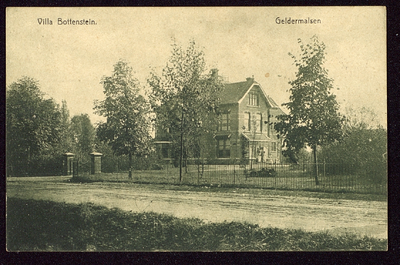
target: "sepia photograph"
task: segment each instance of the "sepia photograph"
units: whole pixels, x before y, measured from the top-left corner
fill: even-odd
[[[388,251],[387,80],[386,8],[382,6],[312,7],[6,7],[6,247],[8,252],[215,252]]]

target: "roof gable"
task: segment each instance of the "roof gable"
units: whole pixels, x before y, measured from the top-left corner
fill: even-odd
[[[249,90],[253,83],[253,81],[248,80],[244,82],[231,83],[225,84],[224,89],[221,91],[219,96],[221,100],[221,104],[225,104],[238,103],[238,102],[246,93]]]
[[[227,104],[240,103],[246,96],[253,87],[258,86],[264,96],[265,99],[268,105],[272,108],[279,108],[279,107],[273,99],[266,94],[259,83],[255,82],[253,78],[247,78],[247,80],[243,82],[241,82],[225,84],[224,88],[220,93],[221,104]]]

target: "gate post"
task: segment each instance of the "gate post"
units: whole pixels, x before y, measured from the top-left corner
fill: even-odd
[[[73,177],[78,177],[78,173],[79,175],[78,170],[78,163],[80,162],[76,161],[73,161]]]
[[[73,167],[72,162],[73,164],[74,154],[72,153],[67,153],[63,154],[63,175],[72,175],[73,173]]]
[[[102,154],[97,152],[92,152],[91,154],[90,152],[91,158],[91,174],[94,174],[101,173],[101,160]]]

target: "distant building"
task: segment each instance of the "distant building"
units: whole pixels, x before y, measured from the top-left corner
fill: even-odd
[[[220,93],[220,107],[221,115],[217,130],[218,131],[208,134],[202,142],[201,157],[206,157],[223,163],[229,160],[236,159],[247,158],[257,162],[268,162],[266,163],[278,162],[282,159],[281,150],[281,142],[276,135],[277,134],[273,127],[278,115],[285,114],[279,107],[272,98],[267,95],[260,85],[252,77],[243,82],[231,83],[224,84],[224,88]],[[160,156],[164,159],[169,159],[171,156],[170,143],[164,133],[156,133],[156,137],[155,141]]]

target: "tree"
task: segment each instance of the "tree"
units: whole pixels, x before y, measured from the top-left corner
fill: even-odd
[[[150,124],[149,115],[150,109],[148,104],[143,96],[139,94],[139,85],[138,80],[133,77],[132,73],[132,69],[127,62],[120,60],[114,66],[114,71],[112,75],[108,77],[103,77],[101,82],[104,88],[105,100],[101,101],[95,101],[95,112],[100,115],[106,117],[106,122],[100,123],[97,128],[97,135],[100,140],[108,142],[111,146],[116,155],[129,155],[129,178],[132,178],[132,155],[140,156],[148,154],[150,150],[149,144],[150,138],[149,132]]]
[[[344,136],[340,141],[336,141],[322,148],[321,154],[328,163],[339,164],[350,174],[356,174],[365,177],[374,182],[378,183],[386,180],[387,172],[387,131],[380,126],[376,126],[376,115],[373,110],[364,107],[360,108],[346,108],[346,119],[344,125]],[[336,170],[332,167],[331,171]],[[335,172],[327,172],[334,174]]]
[[[381,127],[377,119],[377,115],[372,109],[365,107],[357,108],[349,106],[350,107],[346,107],[345,112],[346,117],[344,123],[344,131],[346,132],[351,131],[357,129],[373,129]]]
[[[298,69],[295,80],[288,82],[291,86],[290,91],[290,102],[281,104],[289,109],[289,115],[279,115],[280,121],[274,126],[280,136],[284,138],[284,144],[286,149],[284,154],[293,157],[303,148],[307,145],[312,148],[314,156],[315,170],[315,181],[318,186],[317,147],[325,145],[341,138],[342,134],[342,126],[343,118],[338,112],[339,105],[336,101],[336,96],[331,93],[333,80],[328,77],[328,72],[323,66],[325,59],[325,44],[319,42],[318,38],[315,36],[311,38],[311,43],[304,45],[300,39],[297,40],[300,45],[301,53],[299,58],[289,53]]]
[[[90,169],[90,165],[89,154],[93,151],[95,143],[95,130],[89,118],[88,114],[79,114],[81,115],[76,115],[71,119],[70,126],[70,133],[73,139],[73,151],[80,162],[79,165],[80,169],[79,170],[80,172],[89,171]]]
[[[89,118],[88,114],[83,114],[79,115],[75,115],[71,120],[71,130],[73,135],[74,141],[76,148],[76,152],[83,155],[86,155],[92,152],[93,150],[95,138],[95,130]]]
[[[249,141],[249,151],[251,155],[250,160],[250,170],[254,169],[253,168],[253,160],[258,157],[257,156],[258,154],[256,137],[258,132],[260,128],[259,129],[260,124],[260,120],[257,120],[256,116],[254,113],[251,117],[250,128],[248,129],[250,129],[252,141]]]
[[[163,130],[172,143],[173,154],[178,154],[179,157],[175,156],[175,161],[179,160],[180,170],[180,180],[182,180],[182,160],[187,161],[187,157],[195,157],[201,155],[201,137],[206,132],[216,130],[218,101],[217,93],[222,89],[222,84],[218,77],[217,70],[212,70],[209,74],[205,74],[205,66],[204,53],[196,47],[196,43],[192,40],[185,51],[174,42],[172,46],[172,54],[166,66],[163,70],[162,76],[159,76],[153,71],[148,81],[151,88],[150,101],[153,109],[156,115],[156,126],[159,130]]]
[[[42,156],[54,154],[57,150],[56,148],[61,141],[61,113],[58,106],[53,99],[44,99],[45,94],[40,91],[39,82],[29,77],[23,77],[9,86],[6,95],[6,132],[7,166],[10,174],[31,174],[35,173],[32,166],[37,163],[31,163],[35,160],[39,160]]]
[[[60,144],[59,149],[61,153],[72,152],[73,152],[73,146],[74,146],[73,142],[74,138],[72,133],[71,130],[71,122],[68,107],[67,109],[67,104],[65,100],[63,100],[62,103],[60,111],[61,115],[61,136],[61,140]]]

